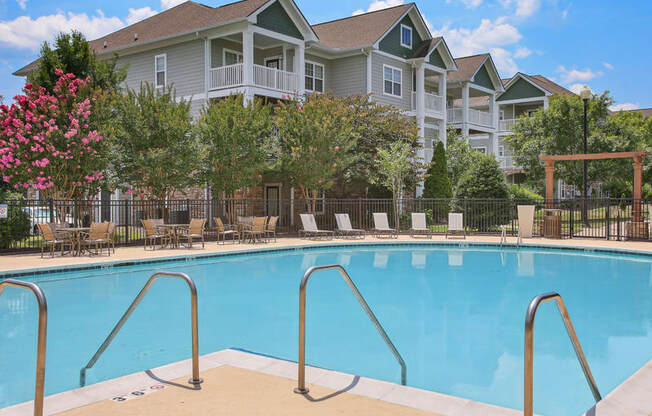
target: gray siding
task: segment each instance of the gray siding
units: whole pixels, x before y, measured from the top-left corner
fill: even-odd
[[[230,41],[226,39],[220,39],[211,39],[211,68],[223,66],[223,50],[227,49],[239,52],[242,52],[242,45],[238,43]]]
[[[167,54],[167,85],[173,84],[177,96],[185,97],[204,93],[205,70],[204,59],[204,40],[195,40],[141,53],[119,57],[119,65],[129,65],[125,85],[132,89],[138,89],[142,82],[154,83],[155,69],[155,55]]]
[[[392,105],[404,110],[411,110],[412,76],[412,70],[411,66],[398,60],[376,53],[372,53],[372,86],[373,98],[378,102],[385,105]],[[402,97],[396,97],[383,94],[383,65],[389,65],[402,70]]]
[[[310,61],[324,66],[324,91],[326,92],[332,90],[332,77],[334,74],[332,66],[330,60],[306,53],[305,56],[305,61]]]
[[[358,94],[366,94],[367,62],[367,57],[363,54],[354,56],[333,60],[331,64],[331,69],[327,75],[328,81],[328,90],[331,90],[335,95],[342,96],[348,96]]]

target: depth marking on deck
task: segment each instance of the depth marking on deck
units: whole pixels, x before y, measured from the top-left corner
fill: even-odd
[[[167,388],[167,386],[163,384],[156,384],[149,387],[141,389],[131,391],[131,392],[113,397],[111,400],[115,402],[122,403],[134,399],[139,398],[152,393],[163,390]]]

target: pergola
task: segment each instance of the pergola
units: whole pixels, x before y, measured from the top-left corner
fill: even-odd
[[[633,197],[634,201],[632,222],[636,223],[642,222],[641,209],[642,185],[642,178],[643,158],[650,153],[646,151],[635,151],[633,152],[601,153],[587,154],[559,155],[540,155],[539,158],[544,161],[545,165],[546,181],[546,204],[547,208],[553,208],[554,192],[554,174],[555,162],[560,161],[592,160],[605,159],[612,159],[633,158],[634,182]]]

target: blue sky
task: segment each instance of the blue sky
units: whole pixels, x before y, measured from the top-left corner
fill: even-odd
[[[559,83],[574,90],[585,84],[597,92],[609,90],[619,106],[626,108],[652,108],[652,83],[649,75],[652,59],[649,42],[652,38],[652,1],[622,0],[617,2],[610,0],[423,0],[416,2],[435,35],[443,35],[455,57],[490,51],[503,77],[511,76],[516,71],[547,76]],[[5,97],[5,103],[21,89],[23,80],[10,74],[36,57],[42,40],[51,40],[57,32],[78,29],[93,39],[181,2],[177,0],[103,1],[53,0],[0,0],[0,94]],[[367,0],[295,0],[311,24],[348,16],[355,13],[401,4],[402,0],[371,1]],[[217,6],[231,1],[205,0],[205,4]]]

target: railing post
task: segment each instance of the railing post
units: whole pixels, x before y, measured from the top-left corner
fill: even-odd
[[[48,204],[49,203],[50,222],[53,223],[55,222],[54,215],[54,202],[53,198],[49,198]]]
[[[606,240],[610,240],[610,225],[611,227],[610,220],[610,214],[611,198],[607,199],[606,213],[605,218],[606,216]]]
[[[570,217],[569,221],[570,223],[570,228],[569,235],[571,239],[573,238],[574,228],[574,199],[571,199],[570,202]]]
[[[125,245],[129,245],[130,221],[131,211],[130,206],[130,202],[132,202],[128,199],[129,200],[125,200]]]

